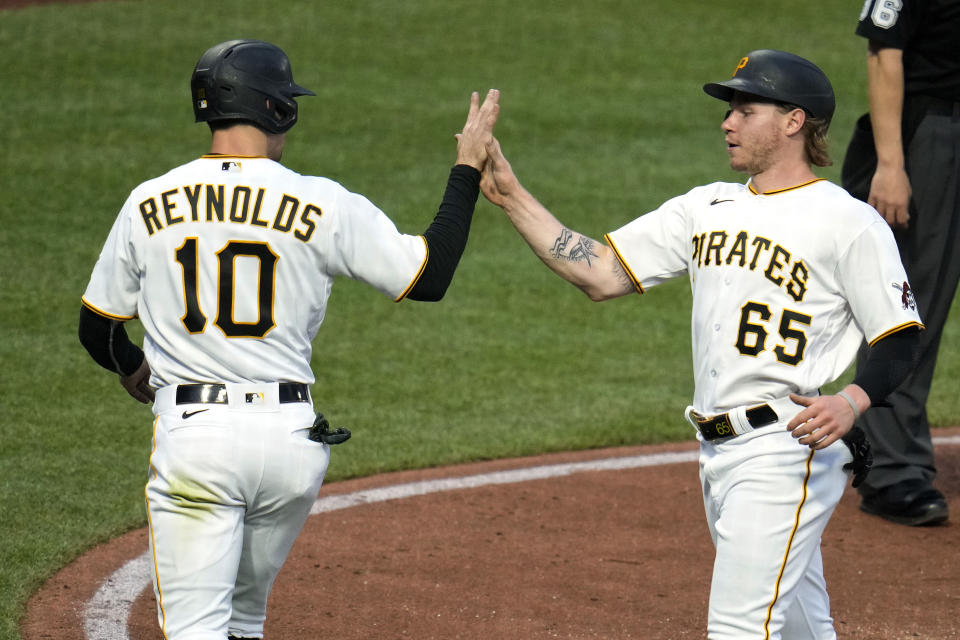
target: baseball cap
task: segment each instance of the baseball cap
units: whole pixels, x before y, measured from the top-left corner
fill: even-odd
[[[808,60],[789,52],[767,49],[753,50],[741,58],[729,80],[704,84],[703,90],[712,97],[729,102],[736,91],[748,93],[775,101],[800,107],[815,117],[831,121],[835,108],[835,97],[830,81],[821,69]]]

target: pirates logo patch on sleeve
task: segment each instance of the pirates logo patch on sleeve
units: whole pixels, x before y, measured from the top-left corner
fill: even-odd
[[[901,284],[893,283],[892,286],[896,289],[901,292],[901,302],[904,309],[916,310],[916,304],[913,292],[908,283],[905,281]]]

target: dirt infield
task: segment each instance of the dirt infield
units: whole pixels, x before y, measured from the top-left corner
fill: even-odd
[[[703,638],[712,556],[700,498],[693,442],[688,445],[624,448],[519,459],[392,474],[325,485],[320,498],[353,497],[365,491],[479,476],[591,460],[606,463],[639,456],[653,465],[607,470],[580,470],[567,474],[457,488],[358,504],[311,517],[280,574],[271,597],[266,636],[272,640],[287,638],[387,639],[642,638]],[[909,529],[860,513],[856,494],[849,488],[823,538],[823,553],[838,635],[843,639],[900,639],[946,640],[960,638],[960,537],[956,523],[960,513],[960,428],[937,431],[938,487],[947,495],[954,518],[950,525]],[[25,640],[73,640],[82,635],[85,611],[97,591],[131,589],[115,582],[118,568],[147,552],[146,530],[137,530],[90,552],[53,577],[30,602],[23,628]],[[139,583],[125,596],[131,604],[120,631],[95,640],[161,640],[151,587]],[[676,452],[682,459],[658,461],[667,452]]]

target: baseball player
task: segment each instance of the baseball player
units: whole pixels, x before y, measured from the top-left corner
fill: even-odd
[[[286,134],[298,119],[297,97],[316,94],[294,83],[287,54],[272,44],[255,40],[234,40],[213,46],[200,57],[190,82],[196,121],[208,123],[212,133],[210,153],[135,187],[118,214],[82,299],[79,332],[81,341],[98,364],[116,373],[125,389],[142,403],[153,401],[154,443],[145,493],[159,625],[169,640],[215,640],[262,637],[268,592],[315,500],[329,462],[329,446],[347,438],[348,430],[330,431],[323,415],[315,417],[311,395],[311,343],[324,317],[334,278],[341,275],[366,283],[392,299],[439,300],[444,295],[466,243],[486,151],[498,113],[498,91],[490,90],[482,104],[474,92],[439,211],[422,236],[404,234],[369,200],[328,179],[297,174],[279,164]],[[122,323],[138,316],[145,330],[144,352],[130,342]]]
[[[700,474],[707,522],[716,550],[708,619],[710,639],[835,638],[821,563],[820,537],[845,487],[848,468],[861,481],[869,462],[862,438],[849,435],[856,417],[891,391],[910,367],[921,323],[889,228],[874,209],[814,174],[811,166],[829,164],[824,138],[835,107],[833,90],[825,74],[810,61],[782,51],[756,50],[741,58],[730,80],[704,85],[705,93],[730,104],[722,128],[731,167],[750,176],[745,184],[717,183],[697,187],[606,235],[604,244],[565,227],[521,186],[494,139],[480,186],[487,198],[501,207],[538,256],[555,272],[597,301],[640,292],[675,277],[688,276],[692,292],[692,342],[696,393],[685,414],[700,440]],[[869,365],[837,395],[819,395],[819,388],[838,377],[853,360],[863,335],[872,346]]]

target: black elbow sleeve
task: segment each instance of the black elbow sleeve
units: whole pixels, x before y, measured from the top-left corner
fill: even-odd
[[[466,245],[474,210],[479,193],[480,173],[475,168],[465,165],[457,165],[451,169],[443,199],[434,220],[423,234],[428,248],[427,262],[419,278],[406,297],[420,301],[437,301],[442,299],[452,279]]]
[[[109,371],[127,376],[137,370],[144,358],[142,350],[130,341],[122,322],[105,318],[82,305],[80,312],[78,327],[78,336],[81,343],[96,363]]]
[[[888,395],[904,382],[915,367],[919,356],[920,338],[920,327],[912,326],[885,337],[869,348],[866,356],[859,366],[853,382],[862,388],[867,394],[873,406],[883,405]]]

